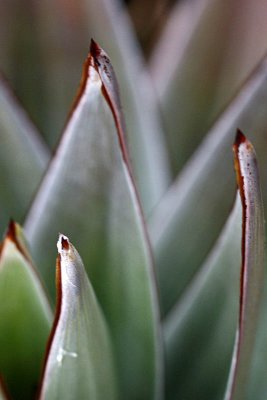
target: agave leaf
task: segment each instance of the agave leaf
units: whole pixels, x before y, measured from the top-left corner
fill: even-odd
[[[49,158],[49,154],[46,148],[40,139],[34,128],[16,102],[2,80],[0,80],[0,138],[1,142],[0,151],[0,204],[1,216],[0,231],[3,231],[9,220],[10,216],[18,220],[22,219],[39,184]]]
[[[60,132],[78,81],[83,58],[88,46],[88,38],[94,37],[108,53],[114,65],[119,81],[126,120],[130,153],[139,191],[145,212],[148,214],[164,193],[170,181],[169,176],[169,169],[164,136],[161,128],[159,115],[155,100],[155,96],[151,89],[151,84],[148,77],[143,75],[143,64],[142,55],[135,38],[129,19],[126,15],[121,13],[121,6],[115,1],[94,1],[80,0],[76,1],[62,0],[56,3],[52,0],[35,3],[35,22],[38,29],[40,50],[43,61],[42,65],[44,78],[41,83],[46,89],[48,117],[45,121],[44,129],[48,142],[53,146],[56,142]]]
[[[256,334],[257,323],[259,318],[260,301],[263,290],[264,274],[264,255],[265,251],[264,246],[265,239],[264,230],[264,214],[255,152],[251,144],[240,131],[238,131],[234,147],[237,178],[243,209],[242,259],[240,301],[239,317],[238,328],[236,334],[236,339],[228,385],[225,396],[225,400],[243,400],[246,392]]]
[[[77,238],[77,243],[98,299],[103,309],[109,325],[114,343],[120,379],[122,398],[152,398],[161,384],[159,351],[161,347],[158,336],[158,314],[150,253],[148,247],[141,213],[129,167],[127,153],[123,135],[123,122],[118,102],[117,89],[114,74],[107,55],[92,41],[90,54],[84,66],[84,74],[79,95],[73,113],[64,133],[62,140],[34,203],[26,222],[26,230],[36,259],[51,294],[53,294],[50,267],[54,254],[52,244],[59,231]]]
[[[177,304],[164,320],[164,335],[166,350],[166,376],[167,398],[172,399],[185,398],[189,400],[221,399],[225,389],[234,342],[236,322],[238,311],[238,300],[241,254],[240,248],[241,244],[241,230],[242,218],[240,201],[238,197],[234,208],[214,248],[189,286]]]
[[[24,251],[17,233],[18,228],[14,223],[10,223],[9,229],[2,245],[0,257],[0,346],[1,350],[0,367],[0,373],[13,399],[25,398],[30,399],[34,397],[41,371],[41,367],[45,350],[46,342],[49,335],[52,319],[51,311],[47,299],[40,282],[35,272],[32,267],[31,261]]]
[[[234,176],[231,166],[232,162],[230,149],[232,140],[232,134],[238,126],[244,130],[254,132],[251,136],[256,146],[259,150],[259,162],[266,162],[265,150],[267,145],[265,110],[267,103],[267,63],[265,59],[257,69],[237,96],[225,111],[209,133],[203,143],[159,205],[150,219],[149,230],[155,255],[160,291],[164,314],[168,311],[180,295],[211,249],[227,217],[234,195]],[[263,179],[267,179],[267,169],[263,168]],[[267,191],[264,191],[264,197],[267,205]]]
[[[162,130],[158,107],[148,74],[144,70],[144,61],[127,13],[122,11],[118,2],[102,0],[83,1],[84,10],[88,18],[87,25],[90,29],[90,34],[97,39],[110,55],[120,86],[121,98],[123,106],[127,128],[129,148],[132,164],[145,215],[148,215],[164,194],[170,182],[170,172],[166,149],[165,136]]]
[[[265,2],[258,2],[256,6],[249,0],[244,0],[241,8],[239,3],[231,0],[200,0],[179,2],[170,14],[170,18],[154,52],[150,67],[161,105],[174,174],[178,172],[199,144],[216,117],[235,94],[240,85],[249,75],[267,51],[266,38],[267,31],[266,26],[267,7]]]
[[[58,298],[56,315],[50,341],[41,391],[41,399],[93,399],[116,399],[116,381],[110,337],[104,318],[93,289],[87,276],[80,256],[67,237],[60,235],[58,242],[57,277],[57,294]]]

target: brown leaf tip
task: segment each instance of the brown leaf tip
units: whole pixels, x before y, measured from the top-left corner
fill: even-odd
[[[69,239],[65,236],[61,234],[60,233],[59,238],[57,245],[58,251],[60,254],[63,250],[67,251],[71,248],[70,247]]]
[[[16,235],[16,224],[13,219],[10,219],[10,221],[7,229],[6,236],[8,238],[12,241],[15,242],[17,242]]]
[[[241,145],[239,144],[246,142],[247,140],[246,136],[243,134],[241,130],[237,129],[236,137],[235,140],[234,145],[238,147]]]
[[[252,150],[253,152],[253,147],[249,140],[246,137],[241,131],[241,130],[238,129],[236,135],[235,141],[233,146],[233,150],[237,153],[238,150],[241,145],[244,144],[246,145],[246,149],[248,150]]]
[[[97,60],[100,55],[102,50],[98,44],[92,39],[91,40],[90,49],[90,53],[95,60]]]

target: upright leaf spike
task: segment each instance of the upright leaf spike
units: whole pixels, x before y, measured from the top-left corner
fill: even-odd
[[[160,398],[163,389],[162,380],[163,364],[159,309],[152,260],[141,210],[130,168],[124,140],[123,124],[117,96],[117,88],[110,63],[105,53],[92,41],[92,50],[86,60],[78,97],[56,153],[44,178],[26,221],[26,230],[33,253],[52,297],[55,291],[54,280],[50,270],[55,258],[54,243],[59,232],[66,232],[77,240],[77,244],[89,277],[110,329],[119,376],[119,389],[121,397],[133,400],[140,398],[151,399]]]
[[[93,400],[108,398],[112,400],[117,399],[116,377],[109,333],[101,310],[85,271],[82,261],[78,253],[66,236],[60,234],[57,246],[58,250],[57,267],[57,283],[58,297],[56,314],[52,331],[50,336],[40,396],[41,399],[84,399],[89,398]]]
[[[258,170],[255,152],[253,147],[242,132],[238,130],[233,148],[235,159],[235,166],[238,186],[242,203],[243,210],[242,241],[242,259],[240,285],[240,293],[239,320],[230,374],[226,391],[225,400],[240,400],[244,399],[253,351],[259,314],[259,309],[263,286],[264,260],[264,245],[265,239],[263,206],[259,180]]]

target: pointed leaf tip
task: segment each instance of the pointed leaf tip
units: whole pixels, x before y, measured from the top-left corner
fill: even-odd
[[[240,129],[237,129],[236,136],[234,144],[234,146],[238,146],[237,147],[242,143],[246,141],[247,141],[247,139],[245,135],[244,135]]]
[[[70,243],[68,237],[64,236],[66,235],[60,234],[59,237],[59,239],[57,243],[58,253],[61,254],[63,250],[68,251],[70,247]]]
[[[235,400],[243,399],[247,389],[247,381],[254,349],[260,307],[261,297],[263,289],[265,248],[264,247],[265,238],[263,205],[262,200],[256,156],[254,149],[252,145],[241,132],[238,132],[234,146],[235,164],[238,185],[243,208],[242,241],[242,258],[241,267],[240,290],[239,320],[236,335],[236,340],[235,345],[225,398],[225,400]]]
[[[101,49],[99,45],[95,42],[93,38],[91,38],[90,48],[90,52],[93,57],[95,58],[99,57],[100,53],[101,53]]]
[[[16,225],[14,220],[12,219],[10,219],[6,234],[6,238],[7,236],[11,241],[16,242]]]

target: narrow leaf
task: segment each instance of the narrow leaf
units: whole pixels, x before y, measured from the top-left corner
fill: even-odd
[[[225,390],[234,343],[236,324],[238,313],[238,300],[241,254],[240,247],[241,241],[242,209],[240,199],[237,198],[234,208],[216,244],[193,280],[172,310],[165,319],[163,325],[166,350],[166,377],[167,399],[184,399],[191,400],[222,399]]]
[[[57,277],[57,284],[58,298],[56,316],[50,341],[41,392],[41,399],[95,399],[116,399],[116,379],[110,337],[103,315],[96,298],[92,287],[87,276],[80,256],[67,237],[60,235],[58,242]]]
[[[33,196],[41,180],[42,175],[48,162],[49,154],[45,146],[40,139],[39,135],[17,103],[2,80],[0,80],[0,139],[1,143],[0,150],[0,211],[1,215],[0,230],[2,233],[11,216],[21,222],[29,206]]]
[[[131,175],[124,138],[123,123],[118,101],[117,87],[113,70],[107,55],[92,41],[90,54],[85,64],[79,95],[58,149],[38,193],[26,222],[26,229],[35,257],[52,296],[53,296],[53,280],[49,269],[54,258],[53,241],[59,232],[65,232],[75,238],[92,284],[110,327],[119,372],[122,398],[134,399],[139,398],[151,399],[161,388],[161,362],[158,319],[159,315],[151,258],[147,242],[142,215]]]
[[[251,144],[239,130],[233,147],[235,155],[235,165],[239,190],[243,208],[242,260],[241,277],[240,300],[239,320],[231,369],[225,399],[230,400],[240,400],[244,399],[247,387],[247,382],[249,374],[256,334],[261,296],[263,292],[264,272],[264,244],[265,240],[264,227],[264,214],[255,152]]]
[[[32,267],[31,261],[24,252],[17,234],[17,226],[12,222],[1,248],[0,261],[0,347],[1,351],[0,364],[0,372],[6,385],[8,390],[14,399],[26,398],[30,399],[34,398],[40,376],[46,343],[50,330],[52,315],[47,299],[40,282],[35,272]]]
[[[259,161],[263,166],[263,180],[267,181],[266,154],[267,141],[265,112],[267,105],[267,60],[265,59],[255,71],[236,97],[231,103],[211,130],[202,144],[159,205],[150,219],[149,230],[155,257],[164,314],[168,311],[179,297],[209,253],[226,220],[234,198],[234,178],[231,153],[232,135],[238,125],[244,130],[253,132],[252,139],[259,150],[258,155]],[[267,204],[267,189],[263,193],[266,206]]]

